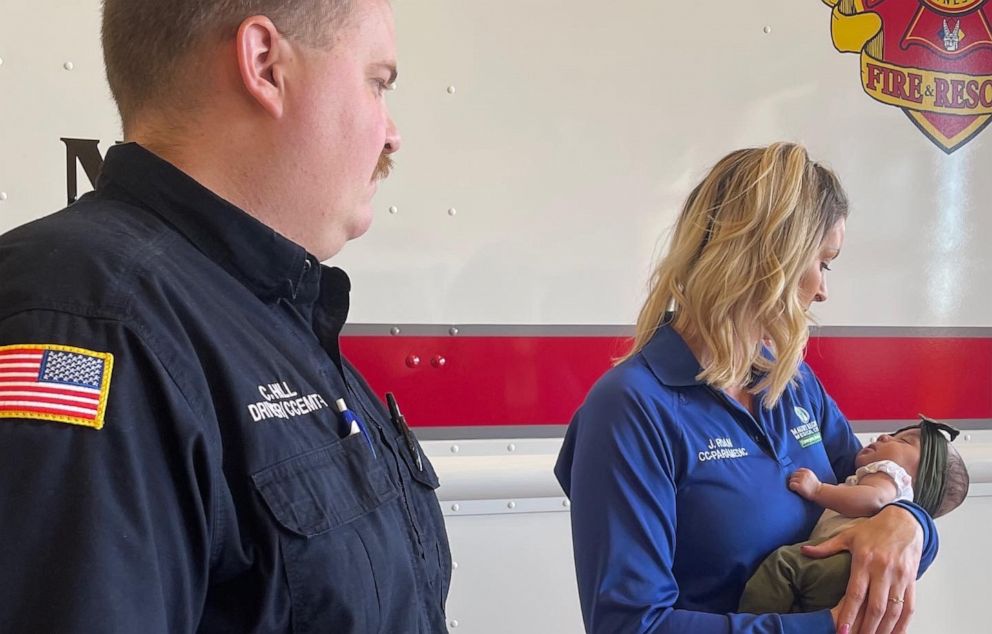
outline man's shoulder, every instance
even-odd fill
[[[62,210],[20,226],[0,236],[0,279],[5,280],[0,290],[0,314],[38,308],[70,308],[90,309],[119,307],[124,304],[137,273],[149,266],[149,261],[166,254],[175,237],[154,214],[125,202],[90,195]]]
[[[140,206],[123,200],[101,196],[92,191],[76,202],[60,210],[14,228],[0,235],[0,247],[6,251],[29,245],[46,244],[50,246],[86,246],[92,251],[126,251],[129,243],[107,241],[111,238],[135,238],[148,237],[161,232],[164,225],[155,214]]]

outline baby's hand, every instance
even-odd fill
[[[788,484],[789,489],[797,493],[806,499],[812,500],[820,488],[821,483],[817,477],[811,470],[804,468],[800,468],[790,476]]]

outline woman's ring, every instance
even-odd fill
[[[891,597],[890,596],[889,601],[893,603],[900,604],[904,603],[904,599],[895,597]]]

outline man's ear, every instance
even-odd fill
[[[244,20],[239,27],[236,39],[236,49],[240,74],[245,89],[260,106],[274,118],[280,118],[284,112],[285,100],[285,66],[288,60],[288,49],[286,40],[267,16],[253,16]]]

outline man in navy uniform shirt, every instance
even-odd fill
[[[62,211],[0,237],[0,620],[2,632],[445,632],[444,604],[450,577],[450,552],[436,495],[437,477],[404,424],[392,418],[340,352],[338,338],[350,304],[346,273],[320,265],[370,226],[372,196],[401,140],[383,99],[396,74],[392,12],[387,0],[104,0],[103,41],[109,82],[120,111],[127,143],[110,148],[96,190]]]

